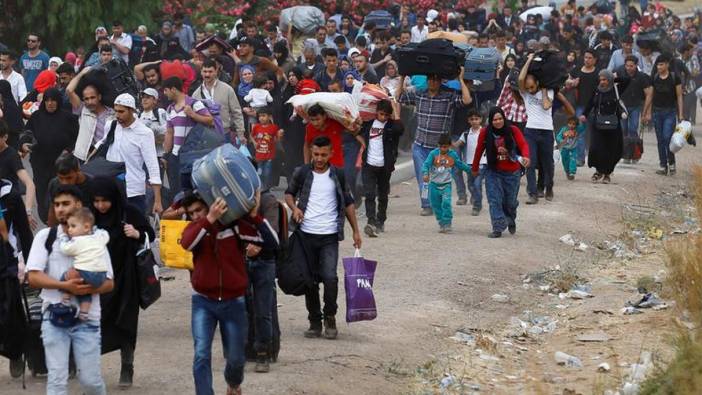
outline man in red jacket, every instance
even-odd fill
[[[226,394],[241,394],[245,361],[245,345],[248,329],[245,301],[245,294],[248,280],[244,254],[255,257],[262,248],[276,249],[278,244],[277,236],[267,221],[259,214],[260,192],[256,193],[256,204],[247,217],[242,218],[227,226],[221,225],[218,221],[227,210],[226,202],[218,197],[210,208],[197,194],[189,195],[183,202],[187,214],[192,221],[183,232],[180,244],[186,249],[193,252],[194,267],[191,278],[191,284],[193,289],[191,322],[194,345],[193,375],[197,394],[213,394],[211,364],[211,346],[216,327],[219,322],[225,356],[227,361],[224,374],[228,387]]]

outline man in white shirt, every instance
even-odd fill
[[[532,74],[528,74],[529,66],[534,56],[533,52],[528,58],[526,64],[522,67],[519,77],[519,88],[525,104],[527,119],[524,135],[529,145],[529,152],[532,165],[527,170],[527,190],[529,197],[526,204],[538,204],[538,195],[535,165],[538,167],[544,182],[546,200],[550,202],[553,198],[553,187],[554,165],[553,156],[554,138],[552,112],[552,105],[555,92],[551,89],[541,88],[538,81]]]
[[[98,395],[106,394],[105,385],[101,375],[101,331],[100,326],[101,310],[99,294],[112,291],[114,285],[112,266],[108,256],[107,280],[97,289],[83,283],[82,279],[61,280],[62,274],[72,267],[72,259],[61,252],[58,240],[67,233],[67,219],[72,212],[82,207],[80,190],[75,185],[60,185],[53,197],[53,207],[59,225],[39,231],[34,239],[28,259],[27,270],[29,284],[34,288],[42,289],[41,293],[43,321],[41,330],[48,374],[46,389],[46,394],[68,394],[69,354],[72,350],[78,372],[78,378],[84,393]],[[87,321],[79,320],[69,327],[61,327],[55,318],[68,318],[57,309],[65,307],[63,303],[64,293],[75,295],[93,295]],[[76,303],[75,297],[71,296],[72,304]],[[63,323],[70,324],[66,319]]]
[[[4,50],[0,52],[0,80],[5,80],[9,82],[11,87],[12,93],[15,99],[18,104],[22,101],[27,94],[27,90],[25,81],[22,75],[13,69],[17,57],[10,51]]]
[[[417,24],[411,28],[411,43],[418,43],[426,39],[429,32],[428,28],[425,24],[425,18],[423,14],[418,14],[417,19]]]
[[[143,169],[145,164],[149,174],[149,182],[153,190],[154,198],[153,213],[160,214],[163,210],[161,202],[161,179],[155,144],[155,138],[153,132],[135,117],[136,106],[134,97],[127,93],[122,93],[115,99],[114,106],[116,121],[107,122],[104,126],[108,132],[106,139],[98,144],[106,144],[110,138],[109,134],[115,122],[113,140],[107,151],[106,160],[113,162],[124,162],[126,171],[126,187],[127,199],[129,203],[139,208],[141,212],[146,213],[146,175]]]
[[[113,34],[110,38],[110,42],[114,48],[118,57],[122,59],[125,63],[129,64],[129,53],[132,47],[132,39],[130,35],[125,33],[122,23],[119,21],[114,21],[112,30]]]

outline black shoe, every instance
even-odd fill
[[[544,198],[545,196],[545,194],[543,190],[539,190],[537,196],[539,198]]]
[[[369,238],[374,238],[378,237],[377,232],[374,226],[370,224],[367,224],[364,229],[364,231]]]
[[[606,174],[603,177],[602,183],[605,184],[609,184],[611,181],[610,175]]]
[[[529,195],[528,200],[527,198],[526,204],[529,205],[537,204],[538,202],[538,197],[535,195]]]
[[[548,201],[552,201],[554,196],[553,190],[552,188],[548,188],[546,191],[545,195],[545,199]]]
[[[324,337],[327,339],[336,339],[338,334],[338,330],[337,332],[335,317],[333,316],[329,316],[331,317],[326,317],[324,320]]]
[[[479,216],[481,210],[477,208],[473,208],[471,214],[473,216]]]
[[[24,372],[25,366],[24,358],[20,357],[19,359],[11,359],[10,362],[9,366],[10,374],[12,378],[16,378],[21,377]]]
[[[656,171],[656,174],[661,175],[668,175],[668,168],[666,167],[660,167],[659,170]]]
[[[488,238],[499,238],[503,235],[502,234],[501,232],[494,231],[489,234],[488,233]]]
[[[670,164],[668,168],[668,174],[671,175],[675,175],[676,173],[676,165],[674,164]]]
[[[511,224],[513,225],[509,225],[508,228],[509,233],[513,235],[516,233],[516,224]]]
[[[269,356],[267,352],[258,352],[257,355],[256,359],[255,372],[260,373],[268,373],[270,370],[270,365]]]
[[[575,176],[572,174],[568,174],[567,177],[567,179],[571,181],[574,180]]]
[[[134,371],[133,369],[133,365],[122,365],[120,375],[118,386],[121,389],[131,388],[133,381],[133,375]]]
[[[376,232],[380,233],[384,233],[385,232],[384,228],[384,224],[379,224],[374,228],[376,228]]]
[[[304,333],[304,337],[309,338],[317,338],[321,337],[322,333],[322,323],[320,322],[311,322],[310,324],[310,328],[306,331]]]
[[[458,197],[460,198],[456,201],[456,205],[466,205],[467,203],[467,197],[465,196],[461,196],[463,197]]]

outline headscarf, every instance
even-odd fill
[[[44,93],[48,89],[55,86],[57,81],[57,76],[55,72],[50,70],[45,70],[40,72],[36,79],[35,78],[33,89],[40,93]]]
[[[66,63],[68,63],[74,66],[75,66],[77,58],[77,55],[73,52],[67,52],[64,57]]]
[[[398,78],[399,76],[399,69],[397,64],[398,63],[393,60],[391,60],[386,63],[386,71],[389,65],[390,66],[394,66],[394,67],[396,71],[396,75],[393,77],[388,76],[388,78]],[[387,77],[387,74],[386,75]]]
[[[253,80],[249,83],[245,83],[241,76],[244,70],[249,70],[255,75],[256,72],[253,66],[247,64],[240,67],[238,72],[240,77],[239,80],[239,85],[237,89],[237,93],[242,98],[247,95],[253,87]]]
[[[515,144],[511,124],[508,120],[503,110],[499,107],[495,106],[490,109],[488,117],[488,123],[486,129],[486,139],[485,143],[488,166],[490,169],[495,170],[497,165],[497,148],[495,142],[498,138],[502,138],[504,142],[504,146],[507,150],[510,156],[514,150]],[[500,114],[504,119],[504,124],[502,128],[498,129],[493,126],[493,120],[496,114]]]
[[[93,207],[92,208],[95,218],[95,225],[99,228],[106,230],[110,235],[110,243],[123,236],[122,220],[124,222],[126,202],[114,178],[101,176],[93,178],[91,183],[93,189],[92,193],[94,197],[101,197],[111,202],[111,208],[105,213],[101,213]]]
[[[0,96],[2,97],[3,105],[2,111],[3,113],[2,119],[5,121],[12,132],[18,133],[23,129],[22,114],[19,105],[18,105],[12,92],[11,86],[9,82],[5,80],[0,80]]]
[[[63,62],[61,58],[59,57],[51,57],[49,61],[49,65],[53,62],[57,63],[58,66],[57,67],[61,65]]]
[[[273,48],[273,52],[274,54],[279,53],[281,54],[279,58],[276,54],[276,59],[278,63],[279,66],[281,66],[287,61],[289,54],[289,50],[288,50],[286,42],[282,41],[279,41],[274,44]]]
[[[599,73],[599,77],[603,77],[607,79],[609,82],[607,88],[603,88],[599,85],[599,83],[597,88],[599,92],[604,93],[611,91],[613,87],[614,81],[614,76],[612,72],[606,69],[602,69]]]
[[[32,131],[37,143],[32,149],[33,154],[30,158],[35,171],[40,171],[40,169],[50,169],[54,172],[54,162],[64,150],[72,151],[78,134],[78,122],[76,116],[61,107],[64,106],[63,95],[57,88],[49,88],[45,92],[41,103],[37,111],[33,112],[25,128]],[[57,104],[57,110],[51,114],[46,108],[46,104],[47,100],[54,100]]]
[[[361,77],[357,70],[353,69],[350,69],[344,73],[343,80],[343,84],[344,92],[351,93],[352,93],[353,89],[353,86],[349,87],[346,84],[346,80],[349,75],[353,77],[356,81],[361,81]]]

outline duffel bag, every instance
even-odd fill
[[[564,58],[556,52],[550,51],[541,51],[535,55],[531,63],[530,63],[528,72],[533,75],[538,80],[541,87],[551,89],[558,89],[562,87],[567,78],[567,71]]]
[[[411,44],[398,50],[398,54],[399,74],[408,76],[415,75],[437,75],[442,78],[447,79],[454,79],[458,74],[463,63],[465,55],[464,51],[455,48],[450,40],[440,39],[429,39],[415,45]]]

